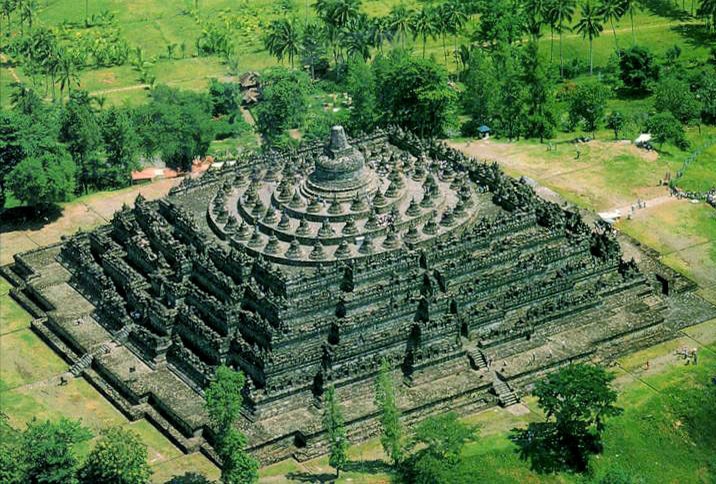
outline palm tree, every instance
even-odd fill
[[[631,27],[633,41],[633,45],[636,45],[635,29],[634,22],[634,15],[638,7],[638,0],[622,0],[625,12],[629,12]]]
[[[341,37],[342,42],[346,49],[348,57],[359,57],[366,61],[370,59],[371,55],[372,39],[371,35],[372,23],[366,15],[361,15],[350,22],[342,32]]]
[[[405,48],[405,40],[412,28],[411,24],[411,20],[413,13],[413,11],[401,3],[392,8],[389,15],[391,28],[394,33],[396,38],[400,39],[402,47]]]
[[[445,16],[445,21],[448,27],[448,31],[453,34],[454,40],[454,53],[457,64],[458,46],[458,38],[459,34],[469,19],[469,17],[461,0],[450,0],[446,5],[444,14]]]
[[[435,11],[434,19],[436,34],[440,36],[442,40],[443,50],[446,65],[448,61],[448,55],[446,41],[447,35],[450,34],[450,28],[447,21],[448,13],[448,4],[442,4],[434,8],[434,13]]]
[[[613,31],[616,52],[619,53],[619,49],[615,26],[615,22],[620,20],[626,12],[626,3],[622,0],[602,0],[598,8],[598,13],[602,16],[604,20],[609,22]]]
[[[553,61],[554,45],[554,34],[558,27],[557,24],[558,20],[555,14],[555,5],[558,0],[546,0],[543,5],[544,10],[542,14],[546,22],[550,28],[551,39],[550,44],[550,65]]]
[[[283,18],[271,22],[264,38],[264,44],[267,50],[281,62],[287,56],[293,70],[294,66],[294,57],[300,53],[301,37],[299,29],[296,21]]]
[[[556,0],[552,7],[552,15],[555,20],[556,28],[559,34],[560,67],[560,76],[563,77],[563,34],[564,30],[570,28],[564,24],[571,22],[575,11],[575,0]]]
[[[37,0],[20,0],[18,4],[20,12],[20,20],[21,32],[23,31],[23,27],[26,20],[30,29],[32,29],[33,22],[36,16],[36,11],[38,7]]]
[[[412,15],[411,21],[413,34],[413,39],[416,40],[419,36],[422,40],[422,56],[425,58],[427,38],[430,37],[434,38],[436,34],[436,25],[434,20],[435,14],[433,11],[426,7]]]
[[[590,73],[591,76],[593,73],[593,39],[599,36],[604,27],[601,22],[602,16],[598,10],[592,5],[591,0],[586,0],[581,9],[581,17],[576,25],[577,32],[581,33],[582,37],[589,39]]]
[[[391,19],[388,17],[377,17],[372,19],[371,23],[372,23],[370,32],[371,42],[372,46],[382,53],[383,49],[383,45],[387,42],[391,42],[395,36],[391,26]]]
[[[58,54],[58,69],[60,76],[60,94],[61,98],[65,87],[67,87],[68,95],[71,95],[71,88],[72,84],[79,86],[79,78],[75,64],[69,54],[65,51],[60,51]]]
[[[525,0],[524,10],[526,14],[526,31],[531,35],[533,40],[535,41],[540,37],[542,26],[546,23],[545,12],[547,0]]]
[[[716,0],[702,0],[699,8],[696,13],[705,21],[706,27],[709,32],[716,24]]]
[[[2,15],[6,17],[8,25],[10,24],[11,20],[11,14],[16,10],[17,6],[17,0],[0,0],[0,12],[2,12]]]

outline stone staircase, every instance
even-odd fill
[[[70,367],[69,372],[75,377],[79,377],[84,371],[90,367],[96,355],[102,354],[106,354],[110,352],[112,348],[110,344],[106,343],[102,343],[101,345],[97,347],[94,351],[86,353],[83,355]]]
[[[498,400],[501,406],[506,407],[513,405],[519,402],[519,398],[517,395],[507,382],[501,379],[499,376],[495,375],[493,382],[493,389],[498,398]]]
[[[464,342],[467,340],[463,340],[463,346],[471,366],[475,370],[480,371],[488,368],[487,357],[479,348],[477,348],[476,344],[471,342]]]
[[[69,372],[75,377],[79,377],[86,369],[90,367],[94,358],[93,354],[89,353],[86,353],[70,367]]]

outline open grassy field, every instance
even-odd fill
[[[613,371],[617,378],[615,383],[620,392],[618,404],[625,409],[624,414],[609,423],[605,435],[605,452],[592,460],[593,473],[597,478],[616,466],[647,483],[686,483],[709,482],[716,470],[713,458],[716,447],[712,434],[714,426],[693,427],[683,420],[676,394],[697,391],[709,383],[709,378],[716,373],[716,319],[685,330],[680,338],[640,351],[622,359]],[[591,478],[565,473],[541,475],[531,471],[526,463],[519,460],[514,446],[507,437],[510,429],[544,419],[534,399],[527,397],[521,411],[493,408],[465,419],[479,426],[481,435],[478,441],[467,446],[464,452],[464,464],[474,471],[475,482],[504,483],[525,482],[572,483],[591,482]],[[338,482],[379,483],[389,482],[390,472],[384,461],[379,441],[373,440],[351,448],[351,464]],[[265,468],[262,472],[262,482],[284,482],[289,479],[313,482],[333,474],[325,457],[301,464],[288,461]],[[700,360],[698,366],[685,366],[683,361],[675,356],[674,351],[683,346],[699,348]],[[649,360],[649,369],[644,368]]]
[[[154,471],[154,482],[163,482],[189,471],[200,472],[212,479],[218,478],[218,469],[200,454],[186,456],[151,424],[144,420],[130,422],[92,386],[83,379],[70,379],[68,385],[59,385],[61,375],[67,372],[69,366],[51,350],[30,328],[30,316],[7,295],[10,285],[0,277],[0,411],[9,417],[9,422],[13,427],[22,429],[27,422],[35,417],[39,419],[54,419],[64,416],[81,420],[96,436],[102,428],[119,425],[133,430],[139,434],[148,448],[148,460]],[[79,448],[81,454],[89,453],[94,440]]]
[[[205,89],[209,78],[227,76],[227,66],[217,56],[197,57],[196,41],[203,29],[202,22],[216,18],[223,12],[230,11],[239,19],[234,38],[239,71],[258,70],[278,63],[263,48],[261,37],[264,27],[273,19],[286,14],[302,20],[313,17],[312,1],[300,0],[281,2],[266,0],[199,0],[195,17],[193,0],[96,0],[88,2],[88,16],[107,11],[115,14],[120,29],[132,48],[140,48],[152,65],[151,70],[156,76],[157,82],[188,89]],[[614,33],[607,24],[603,33],[594,42],[594,62],[597,67],[606,65],[613,54],[615,46],[624,47],[632,45],[634,36],[639,44],[647,46],[659,56],[675,44],[682,49],[682,60],[704,59],[713,40],[705,37],[701,25],[665,0],[647,0],[636,14],[634,35],[628,15],[614,26]],[[106,98],[109,104],[136,104],[145,101],[147,93],[136,72],[128,64],[118,67],[87,69],[80,75],[81,87]],[[55,25],[65,22],[80,23],[85,19],[85,4],[74,0],[49,0],[40,4],[38,18],[40,22]],[[578,33],[567,32],[562,35],[564,62],[576,59],[588,63],[587,44]],[[363,11],[372,16],[387,15],[391,8],[400,3],[416,9],[426,4],[417,0],[368,0],[363,2]],[[559,36],[553,37],[547,28],[540,41],[542,56],[559,62]],[[427,53],[444,63],[442,40],[428,39]],[[4,66],[0,71],[0,87],[14,81],[13,76],[28,80],[20,67],[13,75]],[[167,44],[186,45],[186,58],[179,58],[178,54],[168,57]],[[0,106],[9,103],[9,91],[3,88],[0,92]],[[420,50],[419,42],[410,39],[408,44]],[[448,59],[448,68],[454,68],[454,60]],[[452,39],[448,39],[448,46],[454,45]],[[468,39],[463,35],[460,43]],[[578,11],[574,21],[578,21]]]

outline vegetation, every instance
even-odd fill
[[[258,481],[258,462],[244,450],[247,443],[245,435],[235,428],[239,418],[243,399],[241,394],[245,381],[244,375],[225,366],[217,367],[215,378],[205,393],[206,409],[213,427],[215,434],[214,448],[222,461],[221,472],[222,482],[229,484],[242,484]]]
[[[329,447],[329,465],[333,467],[336,471],[336,478],[340,477],[340,471],[345,468],[347,460],[347,451],[349,444],[343,417],[339,402],[336,395],[334,386],[326,389],[324,397],[324,427],[328,435]]]
[[[120,484],[141,484],[148,483],[152,472],[147,462],[147,448],[136,433],[119,427],[110,427],[102,432],[102,436],[88,456],[80,472],[81,481],[86,483],[109,482]]]
[[[583,473],[587,468],[589,456],[602,450],[602,433],[604,432],[606,419],[620,414],[622,410],[613,405],[617,399],[617,392],[610,387],[613,376],[600,367],[582,364],[577,364],[563,368],[537,383],[533,393],[538,399],[538,404],[545,414],[548,421],[529,424],[526,429],[513,429],[513,438],[523,459],[530,460],[532,468],[539,472],[554,472],[560,470],[571,470]]]
[[[394,466],[401,465],[404,455],[404,433],[400,419],[400,412],[397,406],[390,368],[386,360],[383,360],[375,384],[375,403],[380,412],[380,422],[382,431],[381,436],[381,444],[385,453]]]

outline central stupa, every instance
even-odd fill
[[[378,178],[372,169],[366,167],[365,156],[356,148],[349,144],[343,126],[334,126],[331,130],[330,143],[324,147],[323,154],[315,161],[315,169],[307,178],[302,186],[302,191],[305,196],[318,198],[323,200],[345,202],[355,198],[373,195],[378,189]]]

